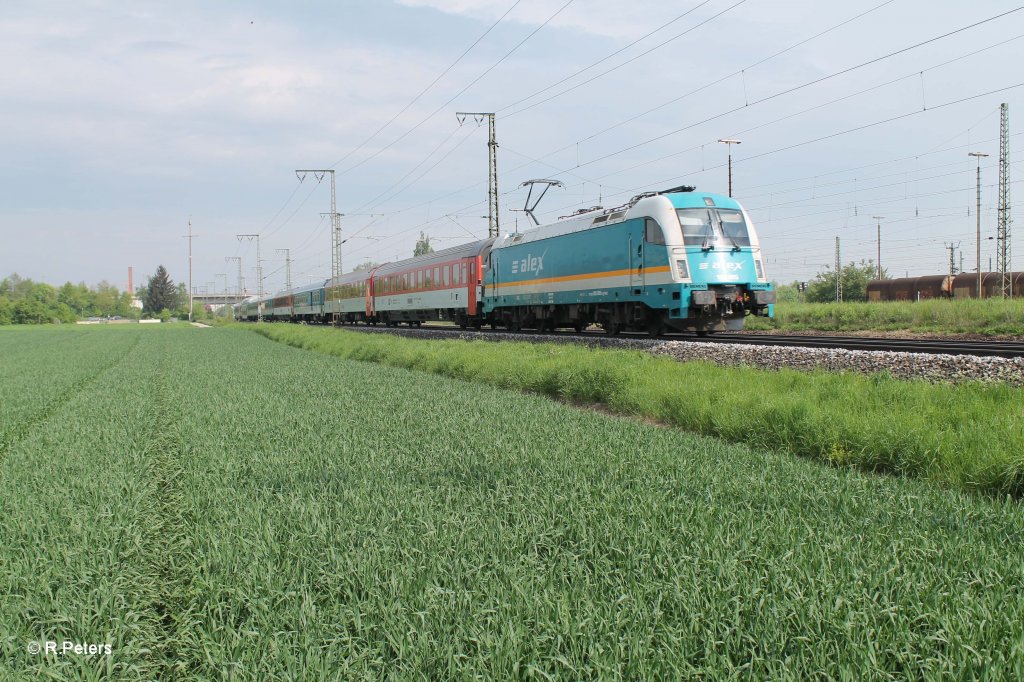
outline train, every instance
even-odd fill
[[[461,327],[552,330],[564,328],[579,330],[597,324],[612,336],[625,331],[643,331],[655,337],[669,330],[701,334],[742,329],[746,315],[772,316],[776,292],[766,273],[758,235],[749,215],[735,199],[686,186],[639,194],[620,207],[588,209],[532,229],[481,240],[401,261],[393,262],[240,303],[235,309],[236,319],[325,324],[418,325],[430,321],[448,321]]]
[[[867,285],[867,301],[872,302],[897,301],[915,301],[931,299],[955,299],[978,298],[978,273],[962,273],[957,275],[933,275],[870,281]],[[998,272],[982,272],[981,298],[997,298],[1003,296],[1003,274]],[[1024,297],[1024,272],[1011,272],[1012,297]]]

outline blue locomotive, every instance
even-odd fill
[[[733,198],[680,187],[640,195],[619,208],[584,212],[532,230],[475,242],[326,281],[318,292],[315,285],[239,305],[240,317],[298,321],[415,324],[433,320],[449,320],[465,326],[549,330],[600,325],[608,334],[640,330],[656,336],[668,330],[706,332],[742,329],[746,314],[771,316],[776,294],[766,276],[759,240],[747,213]]]

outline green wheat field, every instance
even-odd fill
[[[238,328],[159,327],[9,329],[0,332],[0,680],[629,679],[758,679],[1023,678],[1024,665],[1024,512],[1017,497],[921,477],[879,473],[748,442],[733,442],[635,418],[614,416],[495,384],[296,347]],[[33,645],[65,642],[110,645],[110,655],[35,654]]]

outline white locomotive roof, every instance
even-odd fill
[[[522,244],[592,229],[597,229],[637,217],[645,217],[671,206],[671,202],[663,195],[644,197],[631,204],[601,211],[594,211],[560,220],[554,223],[542,225],[521,233],[503,235],[496,242],[493,248],[497,249],[518,244]]]

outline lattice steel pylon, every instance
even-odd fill
[[[997,254],[998,268],[1001,275],[1001,287],[1003,297],[1012,297],[1011,220],[1010,206],[1009,151],[1009,133],[1008,104],[1003,102],[1000,106],[1000,140],[998,194],[997,233]]]
[[[841,303],[843,299],[842,278],[841,256],[840,241],[840,237],[836,236],[835,253],[835,262],[836,284],[836,302]]]
[[[456,112],[457,119],[461,127],[467,117],[472,117],[479,126],[485,118],[488,123],[489,177],[489,183],[488,237],[497,237],[500,233],[499,201],[497,162],[497,150],[498,146],[496,139],[495,114],[486,112]]]
[[[332,221],[331,255],[332,259],[331,279],[336,280],[342,273],[341,248],[341,214],[337,212],[336,201],[335,171],[331,169],[297,169],[295,173],[300,182],[304,181],[307,174],[313,174],[318,183],[322,181],[325,176],[329,174],[331,182],[331,208],[330,213],[321,213],[322,216],[329,216]]]
[[[263,279],[260,240],[260,234],[240,234],[236,236],[238,240],[247,239],[251,241],[255,240],[257,252],[256,259],[257,295],[259,302],[257,309],[257,321],[262,323],[263,315]]]

